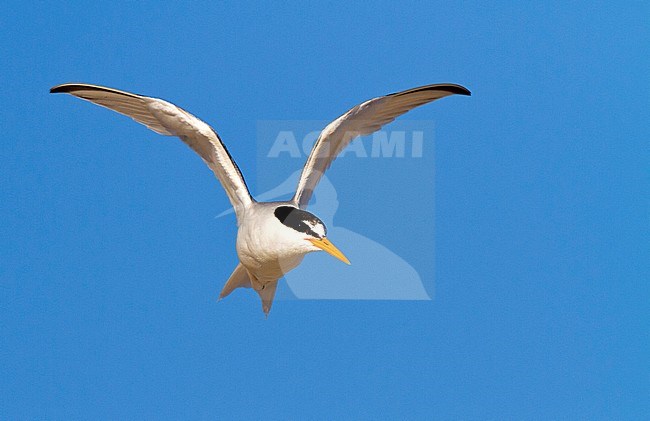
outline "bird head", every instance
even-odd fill
[[[274,211],[275,217],[285,226],[293,231],[292,235],[299,241],[306,252],[323,250],[347,264],[351,263],[341,251],[326,238],[327,230],[323,222],[313,214],[304,210],[289,206],[279,206]]]

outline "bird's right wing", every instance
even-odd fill
[[[302,209],[306,207],[316,186],[324,173],[342,150],[350,144],[356,137],[371,134],[401,115],[419,106],[444,97],[456,94],[465,95],[471,95],[470,91],[462,86],[454,84],[434,84],[411,89],[372,99],[354,107],[324,128],[316,142],[303,169],[293,201]]]
[[[74,83],[59,85],[51,88],[50,93],[66,93],[94,103],[127,116],[146,126],[159,134],[179,137],[199,155],[214,173],[224,188],[235,210],[239,222],[242,218],[244,209],[253,201],[240,171],[216,132],[209,125],[177,106],[164,100],[135,94],[101,86]]]

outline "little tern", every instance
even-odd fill
[[[224,286],[219,298],[223,298],[239,287],[253,288],[260,296],[264,313],[268,316],[274,298],[278,280],[301,263],[307,253],[322,250],[350,265],[349,259],[327,238],[327,228],[318,217],[305,210],[314,190],[322,176],[343,149],[355,138],[373,133],[396,118],[414,108],[450,95],[472,95],[465,87],[455,84],[434,84],[419,87],[371,99],[352,108],[324,128],[317,139],[303,168],[295,194],[291,200],[279,202],[258,202],[251,196],[240,170],[215,130],[204,122],[176,105],[161,99],[131,93],[102,86],[78,83],[67,83],[50,88],[50,93],[66,93],[125,115],[162,135],[177,136],[199,155],[220,181],[235,211],[238,227],[236,250],[239,262]]]

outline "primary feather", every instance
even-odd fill
[[[244,209],[253,201],[240,170],[232,158],[215,130],[206,123],[172,103],[156,98],[139,95],[101,86],[86,84],[65,84],[52,87],[50,93],[66,93],[83,99],[125,115],[146,126],[159,134],[170,136],[178,136],[200,156],[220,181],[229,198],[235,210],[239,222],[242,218]]]
[[[470,91],[460,85],[452,84],[432,84],[372,99],[357,105],[325,127],[314,145],[302,172],[293,201],[301,208],[305,208],[322,176],[343,149],[349,145],[355,138],[373,133],[399,116],[417,107],[441,98],[455,94],[466,95],[471,95]]]

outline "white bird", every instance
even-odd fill
[[[178,137],[197,153],[214,173],[222,185],[235,211],[238,225],[236,247],[239,263],[221,291],[220,298],[224,298],[238,287],[252,287],[260,296],[264,313],[268,316],[274,298],[278,280],[299,264],[307,253],[322,250],[350,265],[349,259],[326,238],[326,227],[319,218],[305,210],[315,188],[323,174],[342,150],[356,137],[371,134],[413,108],[453,94],[472,95],[465,87],[454,84],[432,84],[372,99],[352,108],[323,129],[313,147],[301,174],[295,195],[291,200],[282,202],[258,202],[253,199],[239,169],[216,132],[207,124],[176,105],[160,99],[89,84],[69,83],[50,88],[50,93],[67,93],[128,116],[159,134]]]

